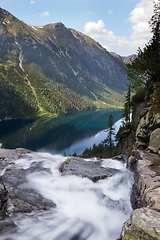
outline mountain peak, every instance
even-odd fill
[[[58,22],[54,24],[55,28],[66,28],[64,24],[62,22]]]
[[[80,32],[66,27],[60,22],[43,26],[29,26],[6,11],[0,8],[0,73],[2,74],[0,80],[0,93],[2,101],[0,101],[0,118],[7,117],[28,117],[38,113],[42,114],[47,112],[57,114],[70,111],[87,109],[99,107],[121,107],[123,100],[123,94],[126,89],[127,80],[126,75],[126,66],[115,58],[94,40]]]
[[[49,27],[55,28],[59,28],[63,29],[66,28],[64,24],[61,22],[56,22],[58,23],[54,23],[48,24],[42,27],[47,28],[51,28]]]

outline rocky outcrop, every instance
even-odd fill
[[[15,161],[19,159],[23,162],[23,160],[32,152],[24,149],[7,150],[5,149],[0,149],[0,207],[0,233],[8,226],[13,227],[14,224],[9,216],[13,214],[19,213],[30,212],[34,210],[47,210],[51,207],[55,206],[53,203],[46,199],[45,199],[39,194],[32,189],[28,182],[27,177],[29,173],[40,171],[48,171],[48,169],[45,169],[40,162],[37,163],[33,162],[29,168],[21,166],[22,165],[17,165]]]
[[[135,185],[134,183],[131,199],[132,205],[134,210],[129,219],[124,225],[122,230],[121,239],[124,240],[130,239],[131,240],[138,240],[136,239],[143,240],[151,240],[160,239],[160,180],[160,156],[156,154],[150,153],[146,151],[133,151],[133,155],[136,160],[135,164],[131,167],[135,170]]]
[[[136,141],[138,141],[140,140],[136,138],[136,135],[135,130],[137,127],[141,118],[140,116],[143,116],[145,111],[145,104],[143,103],[139,103],[141,104],[135,104],[133,108],[132,117],[131,121],[132,123],[130,126],[130,124],[124,129],[123,130],[120,134],[120,139],[118,143],[118,147],[119,151],[118,154],[126,154],[130,155],[134,145]],[[144,142],[143,145],[144,147]],[[146,142],[145,145],[146,147]],[[131,126],[132,125],[132,128]]]
[[[122,231],[122,239],[129,240],[155,240],[160,239],[160,226],[159,222],[160,218],[160,213],[150,209],[151,208],[142,208],[135,210],[132,214],[129,219],[125,224]]]
[[[160,130],[155,130],[160,128],[160,114],[156,114],[152,120],[152,118],[149,112],[142,117],[140,119],[137,127],[135,136],[136,140],[135,144],[137,148],[142,148],[144,149],[149,147],[149,149],[150,149],[157,153],[159,151],[160,147]],[[154,137],[154,142],[153,140]]]
[[[12,219],[12,216],[17,214],[24,213],[29,213],[34,210],[35,211],[39,210],[42,211],[47,210],[51,207],[55,207],[55,204],[44,198],[39,194],[33,190],[29,184],[27,179],[27,175],[32,172],[41,171],[48,171],[48,169],[45,169],[40,162],[38,163],[33,163],[29,166],[24,168],[23,165],[16,164],[17,159],[18,160],[22,161],[30,157],[27,155],[32,153],[30,150],[22,149],[9,150],[5,149],[0,149],[0,233],[1,237],[6,232],[11,234],[15,232],[17,227]]]
[[[101,161],[86,161],[81,158],[75,157],[70,157],[61,165],[59,169],[63,176],[64,175],[75,175],[83,177],[86,177],[95,182],[101,179],[102,179],[113,176],[115,174],[120,172],[120,171],[115,169],[109,168],[103,168],[101,165]]]
[[[148,147],[152,152],[157,153],[160,155],[160,128],[155,129],[153,132],[152,132],[150,136],[149,147]]]
[[[137,159],[137,165],[135,171],[135,175],[134,194],[135,200],[134,198],[134,202],[132,198],[132,202],[133,208],[148,207],[160,212],[160,157],[156,154],[150,153],[146,151],[135,151],[134,154]]]
[[[142,117],[139,122],[136,132],[136,147],[139,148],[146,148],[148,144],[149,140],[149,133],[148,129],[149,121],[146,119],[149,119],[145,116],[146,117]]]

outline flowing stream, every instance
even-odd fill
[[[29,185],[45,198],[50,200],[57,205],[56,207],[47,211],[35,212],[12,215],[13,219],[19,230],[14,233],[5,235],[0,237],[1,240],[7,239],[16,240],[115,240],[119,237],[123,224],[128,218],[132,210],[130,202],[130,195],[133,182],[133,178],[132,174],[125,166],[125,164],[117,160],[107,159],[103,159],[102,164],[103,167],[109,167],[120,170],[120,172],[109,178],[93,182],[87,178],[82,178],[74,175],[66,176],[62,176],[58,169],[61,164],[67,159],[63,156],[59,155],[54,155],[47,153],[33,153],[32,158],[16,160],[16,164],[20,165],[25,169],[29,168],[34,162],[43,162],[44,167],[49,169],[48,172],[35,172],[28,175]],[[86,159],[86,161],[99,161],[95,159]]]

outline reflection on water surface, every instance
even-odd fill
[[[80,154],[84,149],[100,142],[105,138],[106,134],[103,130],[107,127],[106,126],[107,120],[110,114],[112,114],[116,123],[122,116],[122,110],[110,109],[106,110],[92,110],[66,114],[55,118],[44,118],[24,120],[23,119],[13,120],[6,120],[0,122],[0,142],[4,148],[25,148],[36,151],[46,151],[46,152],[63,154],[65,151],[66,155],[75,153]]]

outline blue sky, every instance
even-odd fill
[[[43,25],[50,23],[62,22],[66,27],[75,29],[93,38],[109,51],[125,56],[136,53],[139,46],[142,49],[151,37],[151,34],[148,22],[153,14],[153,0],[0,0],[0,7],[8,11],[12,14],[26,23],[34,26]]]

